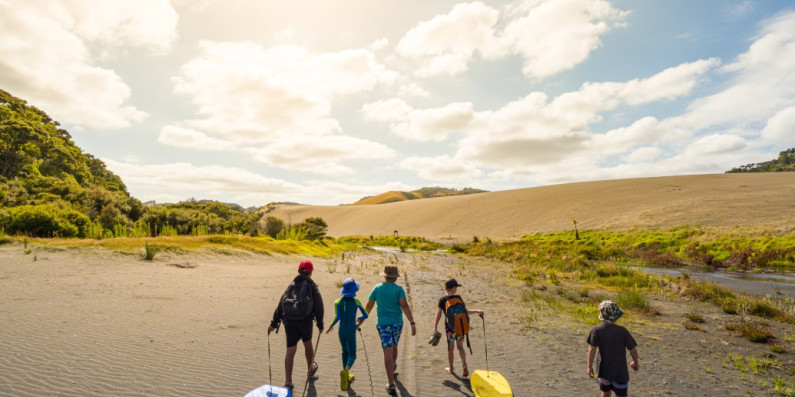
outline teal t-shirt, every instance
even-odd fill
[[[380,283],[374,287],[369,296],[369,300],[377,302],[377,325],[382,325],[403,324],[403,312],[399,302],[400,299],[406,299],[406,295],[403,287],[395,283]]]

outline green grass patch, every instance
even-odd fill
[[[300,254],[321,257],[330,257],[349,249],[349,245],[339,244],[330,239],[312,241],[278,240],[268,237],[254,237],[238,235],[208,235],[206,236],[164,236],[144,238],[119,238],[99,240],[89,239],[35,239],[37,245],[45,247],[59,247],[76,248],[101,247],[127,254],[135,254],[148,244],[157,247],[159,252],[181,253],[202,250],[232,253],[236,250],[246,251],[261,254]]]
[[[348,244],[362,246],[395,247],[404,250],[430,251],[444,249],[444,244],[433,242],[421,237],[378,235],[380,236],[371,235],[369,236],[348,236],[340,237],[337,241],[342,244]]]

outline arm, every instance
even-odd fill
[[[322,332],[324,328],[324,307],[322,297],[319,291],[319,288],[315,284],[314,301],[314,313],[317,326],[320,332]]]
[[[335,301],[334,306],[334,317],[331,324],[326,332],[327,334],[331,332],[333,330],[334,326],[338,321],[339,319],[339,305],[340,301],[339,299]]]
[[[630,351],[630,355],[631,355],[633,361],[630,364],[630,366],[633,370],[638,371],[639,369],[639,364],[638,353],[636,348],[632,348]]]
[[[416,326],[413,317],[413,315],[409,306],[406,299],[401,299],[400,298],[399,303],[404,313],[409,320],[411,326],[412,336],[416,335]]]
[[[371,300],[368,300],[368,301],[365,308],[365,312],[369,315],[369,314],[372,310],[375,304],[375,301]],[[360,318],[357,321],[357,326],[360,326],[362,323],[364,319]]]
[[[484,315],[484,314],[483,310],[475,309],[467,309],[467,313],[470,314],[479,314],[482,319]]]
[[[281,300],[280,300],[274,312],[272,320],[270,325],[268,328],[268,334],[275,330],[278,332],[279,325],[280,325],[283,313],[281,309]]]
[[[589,345],[588,348],[587,364],[588,366],[588,375],[590,378],[594,378],[595,374],[593,368],[593,363],[597,350],[595,346]]]
[[[438,324],[442,315],[442,311],[443,312],[441,308],[437,308],[437,310],[434,321],[434,331],[437,332],[438,332]]]
[[[357,306],[357,309],[361,311],[362,315],[358,317],[358,319],[363,320],[368,318],[369,316],[367,311],[364,307],[359,300],[354,298]]]

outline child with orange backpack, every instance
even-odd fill
[[[457,288],[461,286],[456,280],[451,278],[445,282],[445,287],[446,295],[439,300],[434,325],[434,333],[438,333],[438,323],[443,314],[445,315],[446,332],[448,344],[448,355],[449,367],[444,369],[449,373],[454,374],[454,357],[453,346],[456,345],[461,359],[463,368],[462,377],[468,377],[469,373],[466,361],[466,353],[463,346],[463,339],[467,337],[467,345],[469,345],[468,335],[469,331],[469,314],[479,314],[482,318],[484,314],[483,310],[471,309],[467,309],[462,298],[457,293]]]

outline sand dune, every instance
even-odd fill
[[[530,233],[572,229],[572,219],[576,219],[580,229],[629,229],[639,227],[663,227],[687,224],[711,227],[735,227],[788,228],[795,223],[795,173],[752,173],[746,174],[714,174],[630,179],[577,183],[457,196],[407,201],[380,205],[334,206],[281,205],[267,214],[296,224],[308,217],[322,217],[329,225],[328,234],[335,237],[350,235],[390,235],[397,230],[400,235],[420,236],[435,240],[466,241],[475,236],[497,239],[514,239]]]

